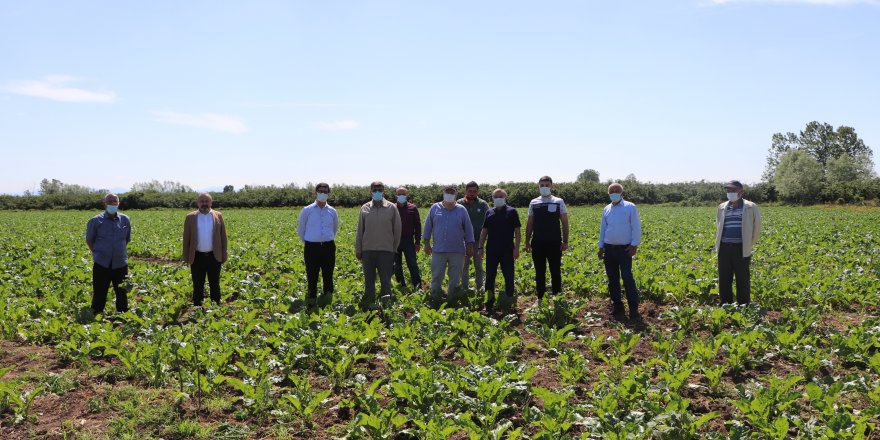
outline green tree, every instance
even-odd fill
[[[42,195],[56,194],[61,193],[64,186],[62,182],[56,179],[49,180],[45,178],[40,181],[40,189],[39,194]]]
[[[154,179],[149,182],[140,182],[132,184],[131,192],[149,192],[170,193],[193,192],[193,188],[176,181],[159,181]]]
[[[825,195],[827,200],[850,202],[856,200],[871,197],[871,181],[876,177],[870,159],[861,154],[854,157],[843,155],[835,159],[829,160],[826,167],[826,182]]]
[[[577,176],[576,182],[580,183],[591,182],[600,182],[599,172],[593,169],[586,169]]]
[[[823,175],[822,166],[819,162],[804,151],[798,149],[785,152],[779,158],[774,180],[780,197],[784,200],[801,203],[809,203],[817,201],[821,196],[823,185]]]
[[[765,181],[772,182],[782,155],[791,150],[800,150],[805,152],[819,163],[824,174],[829,161],[844,156],[861,159],[873,167],[872,156],[872,151],[857,135],[853,127],[841,126],[836,129],[830,124],[812,121],[798,134],[789,132],[785,134],[777,133],[772,136],[771,146],[768,153],[767,162],[763,177]]]
[[[224,194],[225,193],[229,193],[234,192],[234,186],[232,185],[225,185],[223,189]]]

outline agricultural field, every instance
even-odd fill
[[[106,316],[90,317],[91,259],[84,241],[85,223],[96,211],[0,212],[0,408],[0,438],[165,439],[199,438],[504,439],[872,438],[880,432],[880,209],[762,207],[764,230],[752,262],[753,305],[718,307],[714,253],[714,208],[640,207],[645,241],[633,263],[644,322],[615,321],[610,317],[603,266],[595,255],[601,207],[571,208],[571,250],[563,256],[563,296],[559,316],[535,302],[533,265],[526,253],[517,263],[518,308],[512,314],[487,316],[481,309],[482,298],[472,293],[471,302],[437,310],[426,307],[424,295],[395,287],[395,300],[378,310],[363,312],[356,306],[363,290],[361,267],[354,256],[355,209],[340,209],[334,305],[311,314],[297,307],[306,290],[302,248],[295,234],[298,209],[225,210],[231,255],[222,272],[223,304],[192,308],[189,269],[180,262],[183,210],[132,211],[130,313],[115,314],[111,293]],[[427,279],[429,257],[419,254],[423,276]]]

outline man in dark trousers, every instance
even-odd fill
[[[408,189],[402,186],[396,189],[396,204],[401,220],[401,236],[399,246],[395,255],[394,270],[395,277],[399,285],[406,286],[402,263],[405,259],[414,291],[418,290],[423,286],[416,254],[420,251],[422,227],[418,208],[408,200]]]
[[[718,259],[719,293],[721,304],[733,303],[733,294],[732,285],[735,277],[736,283],[736,297],[737,303],[742,305],[750,303],[750,262],[753,251],[761,232],[761,216],[756,204],[743,198],[743,184],[736,180],[731,180],[724,187],[728,201],[719,205],[716,217],[716,234],[715,249]]]
[[[124,312],[128,310],[128,303],[127,292],[122,284],[128,273],[127,245],[131,240],[131,224],[128,216],[118,212],[120,201],[118,196],[114,194],[107,194],[103,200],[104,211],[91,219],[87,222],[86,241],[93,258],[93,272],[92,276],[93,290],[91,309],[95,315],[103,313],[109,288],[112,282],[116,298],[116,312]]]
[[[494,312],[495,294],[495,286],[498,266],[500,264],[505,283],[504,294],[499,297],[499,305],[504,313],[510,308],[515,307],[514,286],[515,275],[514,262],[519,256],[521,222],[517,210],[506,204],[507,192],[500,188],[493,191],[493,201],[494,207],[487,211],[481,230],[477,254],[482,255],[485,251],[486,273],[486,280],[485,289],[487,294],[486,311],[490,313]]]
[[[197,199],[197,210],[190,213],[185,217],[183,236],[183,255],[185,260],[190,266],[193,285],[193,302],[195,306],[201,306],[203,301],[205,279],[207,275],[210,292],[210,298],[215,304],[219,304],[221,299],[220,282],[221,265],[228,259],[227,244],[227,238],[224,220],[221,213],[212,209],[212,196],[208,193],[201,193]]]
[[[306,303],[308,309],[319,305],[323,306],[332,303],[332,297],[334,289],[333,278],[336,251],[335,238],[339,225],[337,211],[327,203],[330,192],[330,185],[322,182],[316,185],[316,201],[307,206],[300,212],[297,232],[304,245],[304,259],[308,289]],[[323,293],[319,299],[317,296],[317,287],[319,273],[323,279]]]
[[[613,307],[612,314],[616,317],[620,317],[623,313],[624,308],[621,296],[621,289],[620,280],[623,279],[631,320],[640,320],[640,315],[638,309],[639,302],[638,293],[632,272],[632,257],[636,255],[638,247],[641,243],[641,226],[638,211],[635,204],[623,199],[623,186],[618,183],[612,183],[607,190],[611,202],[603,210],[600,226],[598,257],[603,260],[608,280],[608,284]]]
[[[561,291],[561,261],[562,253],[568,249],[569,229],[569,221],[564,200],[551,194],[553,185],[552,180],[549,176],[543,176],[538,181],[540,196],[533,199],[529,204],[527,221],[525,251],[531,252],[536,272],[536,290],[539,305],[543,304],[543,300],[546,289],[546,273],[548,265],[551,273],[551,284],[552,294],[557,296]]]

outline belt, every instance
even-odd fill
[[[722,241],[721,246],[727,246],[732,247],[737,246],[741,246],[744,244],[742,243],[727,243],[723,242]]]
[[[605,243],[604,247],[610,249],[625,249],[631,245],[618,245]]]
[[[306,244],[311,245],[315,245],[319,246],[335,244],[336,243],[332,240],[328,241],[317,242],[311,241],[305,241]]]
[[[196,251],[197,254],[209,255],[213,254],[213,251],[209,251],[205,252]]]

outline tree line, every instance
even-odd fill
[[[644,183],[633,180],[623,180],[627,199],[636,203],[651,204],[672,204],[695,206],[716,204],[725,199],[721,182]],[[315,189],[312,183],[304,185],[266,186],[246,186],[236,191],[214,192],[212,196],[215,208],[293,207],[306,205],[314,201]],[[101,209],[103,192],[86,192],[74,194],[48,194],[24,196],[0,195],[0,209]],[[173,208],[195,208],[197,193],[190,191],[167,192],[147,191],[131,191],[119,194],[122,209]],[[566,200],[568,205],[608,204],[607,187],[610,182],[586,181],[554,183],[554,194]],[[526,207],[529,201],[538,195],[536,182],[501,182],[497,183],[480,183],[480,197],[491,201],[491,192],[499,186],[508,191],[508,203],[513,206]],[[369,186],[343,185],[332,185],[329,202],[334,206],[343,207],[359,206],[369,201]],[[440,201],[446,184],[430,184],[426,185],[404,185],[409,189],[410,201],[421,207]],[[758,201],[770,201],[774,199],[771,188],[763,184],[746,187],[746,198]],[[398,184],[386,180],[387,199],[391,200]],[[463,196],[466,181],[458,184],[460,192]]]
[[[746,186],[744,198],[758,203],[779,202],[802,204],[819,203],[858,203],[880,200],[880,180],[875,173],[871,150],[851,127],[841,126],[836,129],[829,124],[812,121],[799,133],[776,133],[772,137],[762,182]],[[712,205],[725,200],[720,182],[699,181],[672,183],[640,182],[633,174],[620,181],[624,185],[626,199],[640,204],[672,204],[688,206]],[[56,179],[42,179],[37,195],[26,192],[23,196],[0,195],[0,209],[101,209],[101,197],[107,190],[62,183]],[[221,192],[212,193],[215,207],[242,208],[304,206],[314,201],[314,183],[261,186],[247,185],[236,191],[232,185],[226,185]],[[179,182],[154,180],[147,182],[135,183],[129,191],[119,195],[123,209],[172,208],[194,208],[197,194],[192,188]],[[598,170],[586,169],[572,182],[555,182],[554,193],[571,205],[608,204],[607,187],[613,180],[600,181]],[[526,206],[537,194],[537,182],[500,182],[496,183],[480,183],[480,197],[490,201],[492,191],[497,187],[507,189],[509,203],[514,206]],[[330,204],[342,207],[360,206],[369,199],[369,186],[334,185],[331,191]],[[441,200],[444,184],[404,185],[409,189],[410,201],[423,208]],[[393,200],[393,194],[399,183],[386,181],[388,198]],[[461,182],[458,187],[463,195],[465,183]]]

